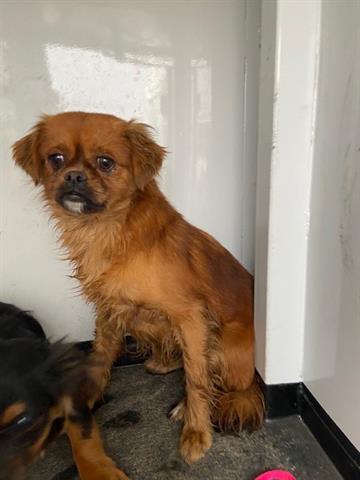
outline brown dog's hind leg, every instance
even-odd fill
[[[183,363],[181,358],[167,358],[165,360],[162,354],[161,348],[158,350],[154,349],[150,358],[145,361],[145,367],[148,372],[154,374],[166,374],[179,369],[183,368]]]
[[[154,374],[166,374],[179,369],[183,368],[183,362],[179,347],[176,343],[172,333],[168,329],[165,332],[159,327],[158,336],[158,341],[153,341],[151,348],[151,356],[145,363],[145,367],[148,372]]]
[[[98,427],[89,409],[84,409],[82,413],[68,419],[66,426],[66,432],[69,438],[74,458],[79,474],[81,480],[129,480],[125,473],[118,469],[113,461],[105,453]]]
[[[237,432],[243,429],[251,431],[260,427],[262,423],[264,414],[264,402],[262,393],[255,376],[254,357],[254,332],[252,324],[245,326],[239,322],[231,322],[223,326],[217,347],[210,357],[215,376],[218,380],[217,386],[218,390],[213,412],[213,422],[219,426],[221,430]]]
[[[179,345],[177,344],[172,332],[169,319],[159,311],[141,308],[136,312],[136,317],[131,323],[131,333],[139,343],[140,347],[145,346],[146,350],[151,352],[151,356],[145,362],[145,368],[149,373],[158,374],[165,374],[183,367],[182,357],[180,351]]]

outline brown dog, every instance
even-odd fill
[[[211,445],[212,422],[227,430],[237,430],[242,427],[253,429],[261,424],[263,416],[263,398],[254,375],[253,278],[224,247],[209,235],[187,223],[162,195],[154,179],[162,164],[166,151],[154,142],[147,126],[132,121],[128,122],[109,115],[75,112],[43,117],[28,135],[14,144],[13,151],[15,160],[32,178],[35,184],[42,184],[44,198],[56,220],[62,242],[85,294],[97,308],[95,351],[107,365],[103,373],[104,387],[109,376],[111,365],[120,353],[124,333],[129,332],[142,344],[151,349],[152,355],[145,366],[154,373],[166,373],[184,365],[186,380],[186,398],[173,410],[173,417],[185,421],[181,438],[181,453],[189,464],[201,458]]]

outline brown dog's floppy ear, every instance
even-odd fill
[[[148,183],[154,178],[160,169],[166,153],[166,150],[154,141],[148,125],[131,121],[130,121],[124,134],[125,138],[129,141],[132,160],[132,165],[135,182],[137,186],[142,191]]]
[[[13,144],[12,149],[13,158],[16,164],[20,166],[32,179],[37,186],[41,177],[41,164],[37,154],[37,145],[41,127],[43,122],[39,122],[32,130],[31,132]]]

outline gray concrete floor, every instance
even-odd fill
[[[267,422],[261,430],[251,435],[244,433],[239,436],[223,435],[215,432],[213,446],[205,458],[196,465],[189,467],[181,459],[178,452],[180,425],[170,422],[167,417],[168,410],[182,397],[182,371],[163,376],[153,376],[145,373],[142,365],[132,366],[115,368],[106,398],[107,402],[97,411],[96,416],[102,430],[108,452],[121,468],[134,480],[253,480],[260,473],[266,470],[283,468],[291,471],[298,480],[340,480],[341,476],[337,472],[301,419],[295,416]],[[29,477],[30,480],[73,480],[78,478],[65,437],[60,439],[48,451],[46,457],[33,467]]]

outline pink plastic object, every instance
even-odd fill
[[[257,477],[256,478],[255,480],[297,480],[290,473],[282,470],[272,470],[274,471],[269,471],[264,473]]]

